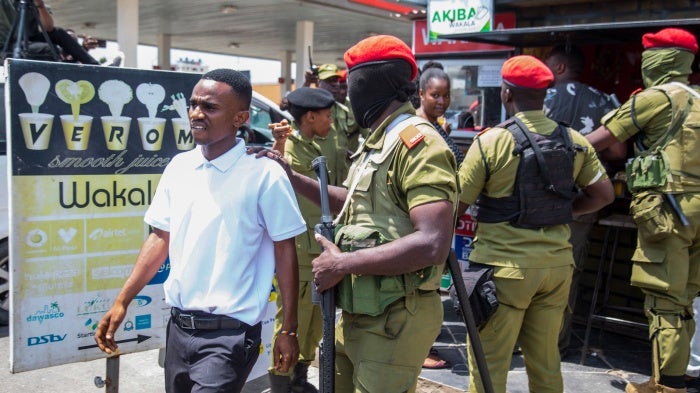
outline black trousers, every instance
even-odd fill
[[[202,330],[200,329],[184,329],[177,325],[171,317],[167,330],[165,369],[165,387],[167,393],[237,393],[241,391],[260,353],[261,335],[261,323],[251,326],[243,324],[239,329]]]

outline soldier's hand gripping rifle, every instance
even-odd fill
[[[335,360],[335,292],[334,288],[330,288],[321,294],[320,300],[323,320],[323,339],[320,354],[320,361],[321,377],[319,386],[321,393],[330,393],[334,392]],[[315,232],[334,243],[334,226],[332,222],[332,216],[330,212],[328,190],[328,185],[326,159],[324,156],[319,156],[312,161],[313,168],[318,178],[320,191],[321,217],[321,222],[315,225]]]
[[[494,392],[478,332],[478,329],[473,315],[462,273],[454,250],[450,250],[448,258],[448,265],[456,292],[460,307],[460,310],[465,321],[466,328],[468,333],[483,386],[485,393],[492,393]]]

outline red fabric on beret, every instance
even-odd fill
[[[347,80],[347,70],[343,69],[338,71],[339,81],[342,82],[346,82]]]
[[[550,69],[540,60],[530,55],[521,55],[509,58],[503,65],[501,72],[503,80],[515,86],[536,89],[543,89],[548,87],[553,82],[554,77]]]
[[[678,48],[687,50],[697,54],[698,50],[698,45],[695,36],[689,32],[682,29],[674,28],[665,28],[656,33],[647,33],[643,35],[642,40],[644,49],[661,48]]]
[[[411,65],[412,71],[411,80],[415,79],[418,72],[418,68],[413,54],[410,48],[402,41],[396,37],[388,35],[377,35],[362,40],[345,52],[344,57],[346,63],[349,70],[358,65],[371,62],[399,59],[407,61]]]

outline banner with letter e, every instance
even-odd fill
[[[150,230],[142,219],[154,195],[161,173],[174,155],[195,148],[189,127],[188,108],[189,97],[201,74],[92,66],[10,59],[6,63],[7,78],[5,103],[8,145],[10,212],[10,278],[12,295],[10,337],[10,372],[17,372],[106,357],[95,345],[94,334],[98,322],[111,305],[132,269],[140,247]],[[165,328],[171,313],[164,301],[162,285],[171,267],[167,259],[158,273],[133,301],[116,336],[122,354],[161,348],[165,346]],[[271,337],[272,321],[269,328],[268,341]]]
[[[439,36],[445,34],[457,34],[483,32],[491,31],[493,23],[494,9],[493,0],[432,0],[428,2],[428,13],[427,18],[430,41],[438,40]]]

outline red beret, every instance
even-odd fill
[[[347,66],[350,71],[355,67],[361,64],[382,61],[398,59],[404,60],[409,63],[412,69],[411,80],[415,79],[418,72],[418,68],[413,54],[410,48],[402,41],[396,37],[388,35],[377,35],[365,39],[359,42],[345,52],[344,57]]]
[[[647,33],[643,35],[642,40],[644,49],[661,48],[680,48],[694,53],[698,53],[698,45],[694,35],[682,29],[674,28],[665,28],[656,33]]]
[[[553,82],[554,77],[550,69],[540,60],[530,55],[522,55],[509,58],[503,65],[501,72],[503,80],[517,87],[521,87],[535,89],[543,89],[548,87]]]

